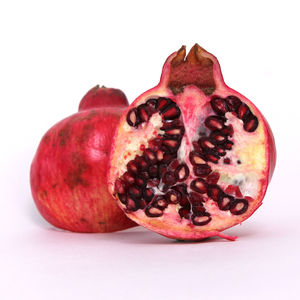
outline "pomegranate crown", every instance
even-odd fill
[[[190,50],[186,56],[186,47],[182,46],[177,52],[175,56],[171,59],[170,64],[170,70],[168,84],[168,88],[170,88],[173,94],[176,95],[184,91],[185,86],[190,85],[194,85],[201,89],[206,95],[210,95],[216,90],[216,85],[213,72],[214,64],[213,60],[209,57],[209,53],[197,44],[195,44]]]

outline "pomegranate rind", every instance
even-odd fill
[[[89,90],[84,96],[81,100],[79,106],[78,111],[87,110],[96,108],[113,107],[128,107],[129,104],[126,95],[119,89],[112,88],[108,88],[103,86],[96,85],[96,86]]]
[[[156,218],[147,218],[142,210],[138,210],[133,212],[125,209],[124,205],[119,202],[118,203],[130,218],[140,225],[170,238],[185,240],[200,240],[208,237],[215,236],[228,237],[220,233],[224,230],[241,223],[252,215],[261,204],[274,171],[276,160],[276,151],[274,138],[269,125],[262,114],[251,101],[225,84],[218,61],[213,55],[201,48],[202,55],[209,58],[213,61],[213,70],[216,87],[215,91],[212,95],[216,95],[222,97],[226,97],[230,95],[237,96],[243,102],[248,105],[252,112],[259,119],[259,125],[255,133],[257,141],[251,149],[248,149],[247,158],[250,164],[255,165],[257,169],[253,170],[258,174],[257,187],[254,197],[249,197],[249,207],[247,211],[241,215],[230,215],[230,218],[226,218],[225,212],[219,215],[215,215],[212,222],[204,226],[198,227],[190,224],[189,220],[181,219],[176,210],[176,207],[171,205],[165,210],[163,216]],[[134,158],[136,154],[142,154],[138,149],[142,143],[147,148],[147,141],[152,135],[141,136],[146,132],[129,132],[126,117],[129,110],[143,103],[149,98],[164,97],[175,98],[175,101],[179,106],[186,101],[185,93],[192,95],[191,98],[203,99],[207,98],[200,89],[194,86],[187,86],[182,94],[176,96],[167,88],[171,62],[178,52],[174,52],[168,58],[164,65],[160,81],[158,85],[144,93],[136,99],[124,113],[121,119],[113,140],[113,147],[110,158],[110,165],[108,177],[108,184],[110,193],[117,198],[114,189],[114,181],[123,174],[127,162]],[[194,105],[189,102],[190,110],[195,115],[200,114],[202,108],[200,104],[208,100],[204,100]],[[211,200],[207,206],[215,205]],[[252,136],[255,134],[248,134],[248,138]],[[235,240],[236,236],[230,239]],[[188,118],[193,118],[190,114]],[[214,211],[213,206],[210,211]],[[186,114],[183,110],[182,115]]]
[[[106,185],[107,165],[111,143],[111,138],[118,123],[120,116],[124,108],[106,108],[87,110],[71,115],[50,128],[41,141],[31,165],[30,176],[31,190],[34,201],[41,215],[51,224],[59,228],[75,232],[90,233],[97,233],[112,232],[126,229],[137,225],[124,214],[110,194]]]

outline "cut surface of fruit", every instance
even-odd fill
[[[108,179],[109,190],[130,219],[149,229],[168,237],[183,240],[198,240],[212,236],[220,236],[231,239],[236,239],[221,232],[226,229],[240,223],[249,217],[261,204],[275,166],[276,154],[274,139],[269,125],[255,105],[242,95],[230,88],[224,83],[219,64],[215,57],[196,44],[186,57],[185,46],[169,57],[164,65],[160,82],[157,86],[138,97],[130,106],[122,117],[115,135],[110,160]]]

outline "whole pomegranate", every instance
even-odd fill
[[[79,107],[79,111],[92,108],[99,107],[105,107],[110,106],[108,107],[122,106],[127,107],[129,104],[126,96],[120,89],[110,88],[106,88],[105,86],[99,87],[101,86],[97,85],[96,86],[89,90],[80,102]]]
[[[98,108],[102,96],[98,94],[88,103],[90,108],[78,112],[59,122],[47,131],[42,139],[36,153],[31,166],[30,178],[32,194],[37,207],[41,214],[48,222],[57,227],[76,232],[111,232],[135,226],[137,225],[126,217],[108,191],[107,184],[107,167],[113,135],[122,113],[125,109],[127,103],[123,103],[123,107],[107,107],[103,104]]]
[[[111,165],[108,178],[109,189],[127,215],[139,224],[168,237],[184,240],[197,240],[213,236],[218,236],[233,240],[237,238],[221,233],[226,229],[240,223],[249,217],[261,204],[274,169],[276,157],[274,139],[269,125],[259,110],[246,98],[226,85],[223,80],[219,64],[215,57],[196,44],[187,55],[184,45],[179,51],[169,56],[163,68],[161,79],[158,85],[140,96],[133,102],[122,117],[114,138],[110,162]]]

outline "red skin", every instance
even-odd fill
[[[43,217],[54,226],[74,232],[111,232],[136,226],[136,224],[127,218],[107,190],[106,180],[107,164],[113,135],[121,114],[124,109],[115,107],[113,108],[107,107],[102,109],[85,110],[72,115],[53,126],[44,136],[41,141],[31,166],[30,178],[32,194],[37,207]]]
[[[129,104],[126,96],[121,90],[113,88],[99,87],[99,85],[97,85],[87,92],[87,93],[82,99],[79,105],[79,111],[99,107],[113,107],[117,106],[122,107],[127,107]]]

